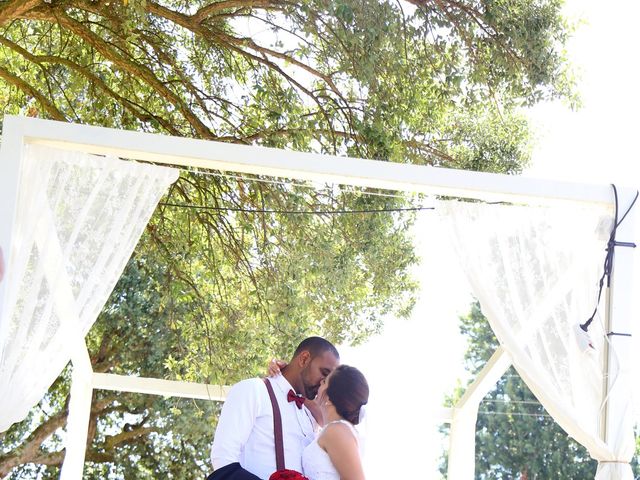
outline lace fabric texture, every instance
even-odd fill
[[[69,151],[31,145],[26,147],[19,183],[16,221],[11,248],[7,260],[6,296],[0,311],[0,431],[25,418],[30,408],[37,403],[70,359],[71,344],[76,341],[80,342],[93,324],[113,289],[160,198],[177,178],[179,172],[174,169]]]
[[[463,269],[497,338],[509,354],[514,366],[543,406],[569,434],[587,448],[593,457],[604,462],[631,459],[635,447],[631,403],[619,427],[618,437],[605,444],[600,438],[599,430],[602,418],[603,366],[606,336],[601,318],[597,317],[589,330],[594,347],[585,352],[576,337],[576,327],[590,317],[595,306],[606,246],[613,220],[612,212],[608,209],[559,206],[545,207],[494,205],[465,202],[442,202],[437,208],[451,234],[451,239]],[[617,463],[602,463],[601,468],[618,468],[621,473],[596,478],[632,479],[631,468]],[[625,370],[613,364],[613,371],[621,380]],[[628,382],[623,380],[616,388],[627,388]]]

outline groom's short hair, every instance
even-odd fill
[[[327,351],[330,351],[338,360],[340,357],[338,351],[332,343],[322,337],[314,336],[305,339],[300,343],[293,354],[293,358],[297,357],[301,352],[306,351],[310,353],[312,358],[322,354]]]

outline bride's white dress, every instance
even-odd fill
[[[303,473],[311,480],[340,480],[340,476],[333,465],[327,452],[318,445],[318,438],[322,435],[322,431],[316,438],[316,439],[304,449],[302,457]],[[351,423],[345,420],[338,420],[328,423],[327,426],[333,423],[342,423],[348,426],[353,434],[358,439],[357,432]]]

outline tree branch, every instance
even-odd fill
[[[104,448],[107,452],[111,450],[118,445],[122,443],[128,442],[134,439],[148,435],[150,433],[157,431],[155,428],[149,427],[145,427],[141,425],[137,425],[130,430],[121,432],[121,433],[111,436],[106,436],[104,444]]]
[[[206,27],[199,22],[195,21],[195,15],[190,17],[153,2],[147,2],[147,11],[171,21],[211,41],[215,39],[217,43],[225,45],[230,49],[245,57],[263,64],[276,71],[308,96],[324,111],[321,104],[313,93],[284,71],[266,56],[272,56],[286,61],[303,69],[314,76],[321,79],[344,101],[342,96],[331,77],[290,56],[259,45],[249,38],[238,38],[228,34],[219,29]],[[246,47],[263,55],[263,57],[249,53],[241,47]],[[220,3],[236,3],[235,2],[220,2],[211,5],[220,5]],[[325,112],[329,124],[329,119]]]
[[[269,9],[269,7],[277,7],[285,3],[281,1],[265,0],[223,0],[221,1],[213,2],[200,8],[192,17],[196,23],[201,23],[209,17],[230,9],[237,8],[256,8]]]
[[[215,139],[215,135],[202,122],[188,107],[180,97],[168,88],[158,79],[150,68],[127,59],[110,48],[109,44],[80,22],[67,15],[66,12],[63,12],[55,18],[50,18],[49,21],[56,21],[63,27],[67,29],[85,41],[99,52],[106,58],[125,71],[144,81],[150,86],[160,95],[176,107],[195,130],[201,138],[208,139]]]
[[[21,17],[34,8],[42,6],[42,0],[15,0],[11,1],[7,1],[0,5],[0,26],[4,26],[8,22]]]
[[[64,409],[46,420],[35,429],[19,447],[15,449],[9,454],[0,456],[0,478],[8,475],[13,468],[22,464],[30,462],[34,462],[39,455],[41,444],[58,429],[66,425],[68,410]]]
[[[180,132],[169,122],[165,119],[146,110],[140,105],[127,98],[120,95],[108,86],[106,82],[98,76],[94,74],[86,67],[78,64],[66,58],[53,55],[35,55],[18,45],[4,37],[0,37],[0,44],[4,45],[20,55],[27,60],[37,65],[50,64],[56,65],[57,64],[64,65],[86,78],[91,85],[95,85],[116,101],[141,121],[146,122],[154,119],[170,133],[180,137]]]
[[[63,121],[67,121],[65,115],[59,110],[40,92],[28,83],[7,70],[4,67],[0,66],[0,78],[15,86],[26,94],[35,98],[49,115],[53,119]]]

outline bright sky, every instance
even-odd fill
[[[432,479],[440,478],[437,467],[444,443],[437,431],[437,416],[444,398],[465,375],[462,364],[464,340],[458,333],[458,317],[468,311],[471,295],[466,281],[455,259],[437,229],[437,213],[425,212],[418,225],[417,248],[423,259],[418,273],[422,281],[422,294],[412,319],[406,322],[390,319],[382,335],[355,349],[342,348],[343,361],[361,368],[369,380],[371,393],[366,432],[367,440],[365,462],[369,480],[406,477]],[[638,81],[640,69],[637,52],[636,23],[640,15],[640,2],[632,0],[613,0],[605,3],[592,0],[567,0],[566,13],[573,20],[583,19],[568,47],[571,62],[577,67],[583,107],[575,113],[560,103],[540,105],[529,112],[537,135],[532,165],[524,175],[589,183],[613,183],[632,186],[640,184],[640,166],[634,144],[639,123],[635,117],[640,111],[640,99]]]

